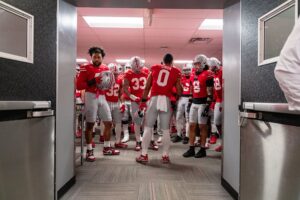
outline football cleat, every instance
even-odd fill
[[[189,140],[189,138],[188,137],[184,137],[182,143],[184,144],[188,144]]]
[[[127,144],[120,142],[121,143],[116,143],[114,144],[115,148],[126,148],[129,146]]]
[[[183,155],[183,157],[191,157],[195,156],[195,150],[191,148],[189,148],[188,151],[186,151]]]
[[[157,144],[156,145],[155,141],[151,141],[149,146],[149,150],[150,149],[157,151],[159,148]]]
[[[163,156],[162,157],[161,162],[164,164],[169,164],[170,162],[169,156],[165,156],[167,155]]]
[[[136,142],[135,152],[136,151],[140,151],[141,149],[141,142]]]
[[[94,162],[95,161],[95,157],[93,151],[94,150],[87,150],[86,153],[86,161],[90,162]]]
[[[159,144],[162,143],[162,136],[159,136],[157,140],[158,145]]]
[[[200,150],[196,153],[194,157],[197,158],[207,157],[206,156],[206,149],[202,148],[200,148]]]
[[[136,162],[144,164],[148,163],[148,155],[147,153],[144,157],[144,155],[140,155],[140,156],[136,158]]]
[[[223,148],[222,145],[220,145],[216,147],[215,150],[217,152],[222,152]]]
[[[177,135],[176,136],[172,138],[172,142],[174,143],[178,143],[178,142],[182,141],[182,137],[181,137]]]
[[[104,147],[103,150],[103,155],[119,155],[120,153],[120,151],[118,150],[113,149],[115,148],[109,147]]]

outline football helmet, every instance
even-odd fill
[[[213,57],[211,57],[210,59],[209,57],[208,64],[209,66],[211,71],[216,71],[220,69],[221,63],[217,58]]]
[[[117,68],[118,74],[122,74],[124,72],[123,67],[119,64],[118,63]]]
[[[132,69],[132,68],[130,64],[131,63],[126,63],[124,66],[124,72],[126,72],[130,69]]]
[[[191,74],[193,66],[191,63],[189,63],[185,64],[182,68],[182,74],[186,76],[189,76]]]
[[[194,69],[195,67],[196,72],[200,72],[204,69],[207,64],[207,62],[208,58],[203,54],[200,54],[196,55],[193,61]]]
[[[100,81],[101,82],[96,84],[99,89],[104,90],[110,89],[114,84],[115,83],[115,79],[113,73],[110,71],[102,71],[99,75]]]
[[[130,64],[132,68],[132,69],[135,73],[139,73],[141,70],[143,66],[143,64],[140,57],[136,56],[132,57],[130,60]]]
[[[119,74],[118,65],[115,63],[109,63],[108,66],[109,70],[114,74]]]

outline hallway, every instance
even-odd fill
[[[155,152],[150,150],[149,161],[148,165],[142,165],[135,162],[135,158],[137,154],[133,149],[135,143],[129,142],[129,149],[121,151],[121,155],[114,157],[103,157],[102,153],[98,153],[102,150],[102,145],[96,145],[95,153],[97,160],[93,163],[84,162],[84,166],[76,168],[76,184],[60,199],[65,200],[86,200],[107,199],[111,200],[120,199],[135,199],[144,200],[148,199],[167,200],[199,200],[203,199],[218,200],[228,200],[232,199],[228,193],[223,188],[220,183],[221,177],[221,154],[212,151],[208,151],[208,157],[204,159],[198,159],[192,158],[186,159],[182,157],[182,153],[186,150],[187,146],[180,144],[172,144],[170,157],[172,164],[166,165],[160,163],[161,150]]]

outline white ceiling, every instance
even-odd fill
[[[104,60],[105,63],[114,62],[116,58],[125,59],[136,55],[146,60],[146,65],[150,65],[161,62],[162,58],[165,53],[173,53],[174,59],[183,60],[192,60],[196,54],[202,53],[209,57],[213,56],[222,59],[222,31],[198,30],[198,28],[204,19],[208,18],[215,19],[223,19],[223,10],[219,9],[207,9],[203,10],[197,9],[155,9],[151,10],[147,9],[108,8],[107,8],[78,8],[77,58],[85,58],[89,60],[90,58],[86,51],[92,46],[103,46],[107,55]],[[144,17],[144,29],[139,29],[97,28],[90,28],[81,16],[109,16]],[[207,37],[213,39],[207,43],[190,44],[189,41],[193,37]],[[167,46],[167,49],[161,49],[162,46]],[[153,13],[149,16],[149,11]],[[152,23],[149,22],[152,17]]]

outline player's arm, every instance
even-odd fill
[[[118,98],[121,103],[122,101],[122,97],[121,99],[122,95],[122,91],[123,91],[122,81],[121,84],[118,85],[120,85],[118,93]]]
[[[123,92],[128,96],[132,95],[131,94],[128,89],[129,87],[129,81],[125,78],[124,77],[123,86]]]
[[[181,79],[179,78],[177,78],[176,85],[175,84],[177,95],[179,98],[182,94],[183,88],[181,83]]]
[[[210,102],[213,100],[213,88],[214,82],[213,78],[208,78],[206,81],[207,98],[207,101]]]
[[[78,78],[76,82],[76,89],[79,90],[84,90],[88,88],[87,77],[87,72],[85,68],[83,66],[82,68],[81,66],[80,71]]]
[[[142,97],[142,101],[147,101],[148,97],[148,95],[152,86],[152,73],[150,73],[148,77],[144,91]]]

